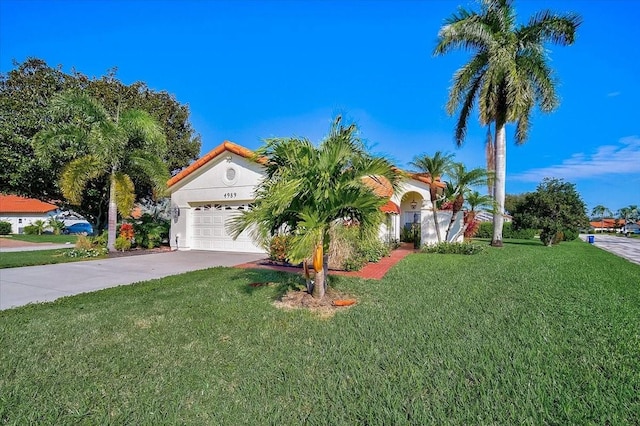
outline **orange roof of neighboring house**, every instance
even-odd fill
[[[407,173],[407,175],[411,178],[427,184],[431,185],[432,181],[438,187],[442,188],[446,188],[446,184],[441,181],[439,177],[436,178],[434,182],[429,174],[425,173]]]
[[[0,194],[0,213],[45,213],[59,209],[56,205],[48,203],[35,199],[23,197],[15,195],[8,195]]]
[[[245,158],[252,158],[254,154],[251,150],[226,140],[224,142],[203,156],[174,176],[168,180],[167,185],[170,187],[188,176],[213,159],[225,151],[231,152]]]
[[[602,220],[591,221],[590,223],[591,227],[596,228],[609,228],[622,227],[624,224],[624,220],[619,220],[617,225],[616,223],[616,219],[606,218]]]

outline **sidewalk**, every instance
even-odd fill
[[[410,243],[403,243],[401,247],[393,251],[389,257],[385,257],[376,263],[369,263],[359,271],[338,271],[330,270],[328,275],[334,275],[354,277],[366,279],[374,279],[379,280],[383,278],[387,271],[401,260],[410,254],[417,252]],[[252,269],[266,269],[294,273],[302,273],[302,269],[298,267],[290,267],[267,264],[263,259],[261,260],[246,263],[236,266],[237,268]]]

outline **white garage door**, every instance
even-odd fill
[[[204,204],[192,206],[191,211],[192,216],[191,235],[191,248],[198,250],[229,251],[238,252],[264,252],[264,250],[254,244],[245,231],[235,240],[228,234],[225,228],[226,221],[241,212],[249,208],[248,203],[236,202],[238,203],[218,203],[212,202]]]

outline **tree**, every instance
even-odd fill
[[[446,231],[446,241],[452,241],[455,236],[451,236],[450,234],[457,215],[462,209],[464,202],[464,195],[474,186],[486,184],[488,176],[486,169],[480,168],[476,168],[471,170],[467,170],[464,164],[456,162],[452,164],[448,173],[453,189],[454,198],[453,203],[452,216]]]
[[[505,211],[512,215],[518,210],[520,205],[524,202],[528,193],[523,193],[519,194],[505,194],[505,201],[504,205]]]
[[[74,145],[78,155],[68,161],[63,170],[60,180],[60,185],[63,195],[74,205],[80,204],[88,183],[104,176],[108,177],[109,204],[108,209],[108,231],[107,248],[113,251],[116,235],[117,210],[123,215],[129,215],[135,200],[135,187],[131,176],[146,177],[153,187],[155,194],[161,195],[164,191],[169,174],[161,158],[166,150],[165,138],[161,126],[146,111],[134,110],[116,111],[116,115],[112,117],[98,101],[84,94],[71,91],[58,94],[51,100],[49,110],[52,123],[34,136],[34,145],[38,156],[45,163],[50,162],[54,153],[60,152],[65,146]]]
[[[248,229],[255,241],[266,246],[272,236],[287,230],[293,235],[288,258],[292,263],[306,261],[312,255],[316,274],[312,292],[313,298],[323,298],[325,293],[328,256],[330,241],[330,228],[345,220],[358,225],[362,238],[376,237],[384,217],[380,207],[386,203],[388,198],[376,194],[369,181],[396,189],[400,180],[400,174],[387,160],[369,155],[357,135],[357,127],[353,124],[346,126],[342,124],[341,117],[336,117],[329,134],[317,148],[306,138],[280,138],[270,139],[255,153],[265,168],[265,178],[258,184],[253,208],[237,216],[226,225],[233,237]]]
[[[535,192],[527,194],[524,202],[514,216],[514,225],[519,229],[530,228],[541,229],[541,241],[548,246],[559,242],[560,232],[565,231],[578,232],[579,228],[588,224],[585,204],[576,190],[574,184],[565,182],[561,179],[552,179],[546,178],[538,186]]]
[[[604,233],[604,223],[605,215],[610,214],[610,210],[606,207],[602,205],[598,205],[593,208],[591,212],[595,220],[595,218],[599,218],[601,221],[601,232]]]
[[[456,72],[446,108],[449,114],[453,115],[459,110],[454,139],[459,147],[463,143],[466,135],[468,118],[477,100],[481,125],[495,124],[495,169],[494,190],[495,202],[493,246],[501,246],[504,215],[506,168],[506,124],[516,122],[515,142],[520,145],[526,141],[533,107],[537,104],[543,112],[552,112],[559,103],[555,90],[555,85],[544,45],[548,42],[564,45],[573,45],[576,30],[580,23],[580,18],[576,14],[558,15],[548,11],[542,11],[533,16],[527,25],[516,26],[516,15],[512,0],[483,0],[480,13],[460,8],[459,12],[449,18],[439,32],[434,55],[443,55],[455,49],[468,50],[474,54],[470,61]]]
[[[469,190],[466,194],[465,201],[468,207],[471,212],[475,212],[477,208],[482,207],[488,207],[493,205],[493,199],[488,195],[482,195],[477,191],[473,191]]]
[[[62,208],[66,208],[59,185],[59,176],[69,160],[83,154],[74,144],[68,144],[63,151],[56,147],[51,148],[50,161],[45,162],[35,155],[33,136],[48,126],[48,113],[50,100],[57,94],[70,89],[81,91],[98,100],[113,118],[119,111],[134,109],[145,110],[161,124],[165,134],[167,148],[162,157],[170,171],[177,171],[187,166],[199,156],[201,142],[190,125],[188,107],[178,103],[175,97],[164,91],[152,91],[142,81],[127,85],[117,80],[114,68],[101,78],[90,78],[78,72],[64,73],[60,67],[54,68],[48,66],[45,61],[35,58],[30,58],[21,64],[13,63],[17,67],[5,74],[0,74],[0,192],[17,194],[56,203]],[[108,192],[105,177],[103,182],[93,181],[88,183],[80,206],[74,206],[75,211],[83,215],[100,229],[106,220],[108,208]],[[133,174],[132,178],[135,184],[136,198],[151,198],[152,188],[145,178]]]
[[[432,157],[425,154],[421,156],[417,156],[410,164],[419,170],[419,173],[424,173],[428,175],[433,182],[447,173],[450,169],[453,162],[454,154],[447,154],[437,151]],[[431,207],[438,243],[442,242],[442,239],[437,214],[437,202],[439,198],[436,185],[430,185],[430,197]]]

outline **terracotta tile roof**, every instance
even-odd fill
[[[616,225],[616,219],[606,218],[603,220],[599,220],[591,221],[590,224],[593,228],[600,228],[604,226],[606,228],[612,228],[619,227],[623,226],[624,222],[624,220],[620,220],[618,225]]]
[[[395,203],[390,200],[389,199],[386,204],[381,207],[380,208],[381,211],[385,213],[400,214],[400,207]]]
[[[380,197],[384,197],[389,198],[393,195],[393,190],[392,186],[390,182],[386,177],[382,176],[367,176],[363,178],[362,177],[362,181],[373,190],[374,193]]]
[[[210,161],[226,151],[236,154],[247,159],[252,158],[254,154],[253,151],[236,144],[229,141],[224,141],[224,142],[197,160],[179,173],[167,181],[167,186],[170,187],[188,176]]]
[[[167,181],[167,186],[170,187],[182,180],[224,152],[227,151],[234,153],[244,158],[250,159],[254,157],[254,152],[246,148],[232,142],[226,140],[221,144],[213,149]],[[412,173],[406,172],[396,167],[395,170],[412,179],[431,185],[432,181],[431,177],[425,173]],[[391,190],[391,186],[388,182],[385,184],[383,183],[381,189],[376,189],[376,193],[380,191],[379,195],[384,196],[392,196],[392,191],[387,195],[383,195],[384,188],[388,186],[387,191]],[[433,183],[440,188],[445,188],[446,184],[440,181],[437,177]]]
[[[35,199],[22,197],[14,195],[8,195],[0,194],[0,213],[45,213],[59,209],[56,205],[48,203]]]

